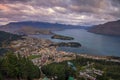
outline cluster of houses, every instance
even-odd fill
[[[89,61],[85,67],[84,65],[84,69],[79,72],[79,77],[82,77],[86,79],[84,80],[96,80],[97,75],[98,76],[102,76],[104,72],[100,70],[96,69],[93,67],[94,63],[89,64]]]
[[[76,57],[76,55],[72,53],[68,52],[60,51],[57,50],[57,47],[53,46],[49,46],[52,42],[48,40],[42,39],[33,38],[29,37],[25,37],[25,38],[26,39],[22,40],[13,41],[10,46],[15,52],[17,54],[19,54],[26,57],[34,56],[38,56],[37,55],[39,56],[31,59],[33,63],[41,68],[41,66],[49,64],[55,62],[59,63],[60,62],[67,60],[75,59]],[[89,64],[89,62],[87,66],[85,66],[85,69],[80,71],[79,73],[79,77],[84,77],[86,79],[92,80],[96,80],[96,75],[98,75],[102,76],[103,72],[103,71],[95,69],[96,68],[92,68],[90,67],[94,64]],[[83,54],[78,55],[86,58],[102,59],[107,59],[104,57],[98,57],[90,56]],[[74,67],[72,68],[76,70]]]
[[[52,42],[48,40],[44,39],[40,39],[28,37],[24,37],[26,38],[23,40],[21,40],[13,41],[10,46],[15,52],[17,54],[19,54],[26,57],[37,55],[39,55],[41,56],[33,59],[32,60],[35,65],[41,66],[47,64],[49,64],[53,62],[61,62],[66,60],[70,60],[76,57],[75,56],[73,53],[61,51],[57,51],[57,48],[54,46],[49,46]]]

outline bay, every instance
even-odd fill
[[[59,31],[54,31],[53,33],[61,35],[73,37],[75,39],[73,40],[64,40],[52,39],[50,38],[51,36],[52,35],[45,37],[45,35],[41,36],[40,35],[38,36],[37,34],[37,37],[41,37],[52,40],[52,41],[57,42],[77,42],[81,43],[82,47],[78,48],[64,47],[59,47],[58,50],[66,51],[68,52],[72,52],[80,54],[84,54],[97,55],[112,56],[120,56],[120,37],[118,36],[113,36],[103,35],[91,33],[84,29],[67,29]]]

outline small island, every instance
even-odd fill
[[[75,48],[80,47],[81,47],[81,44],[77,42],[62,42],[58,43],[50,44],[50,46],[54,46],[63,47],[77,47]]]
[[[54,39],[67,40],[73,40],[75,38],[66,36],[56,34],[54,35],[50,38]]]

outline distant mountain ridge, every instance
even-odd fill
[[[80,27],[82,26],[70,25],[63,24],[53,23],[44,22],[34,21],[24,21],[20,22],[12,22],[5,25],[0,26],[1,27],[14,27],[12,28],[17,27],[29,26],[34,27],[47,28],[51,28],[62,27],[60,28],[67,27],[67,28],[70,27],[68,28],[75,27]]]
[[[116,21],[108,22],[104,24],[97,25],[89,29],[88,31],[93,33],[102,34],[109,35],[120,36],[120,20]]]
[[[12,33],[16,32],[15,33],[18,31],[22,31],[23,28],[34,28],[32,29],[36,28],[39,29],[37,28],[44,30],[42,29],[47,30],[58,30],[65,29],[78,28],[86,28],[83,26],[69,25],[54,23],[49,23],[45,22],[31,21],[23,21],[21,22],[12,22],[5,25],[0,26],[0,30],[10,32],[14,32]]]

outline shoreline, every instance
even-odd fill
[[[95,53],[93,52],[93,53],[89,53],[90,52],[82,51],[82,53],[86,53],[91,55],[99,55],[99,56],[113,56],[114,57],[114,56],[117,57],[117,54],[120,55],[117,53],[117,50],[116,50],[116,54],[115,55],[111,52],[110,53],[104,52],[104,50],[100,52],[103,52],[101,55],[99,52],[98,53]],[[43,37],[40,36],[40,37],[44,39],[49,39],[46,37],[44,38],[44,36],[51,36],[57,33],[54,33],[55,30],[54,31],[51,30],[50,32],[52,32],[53,34],[32,34],[35,35],[34,38],[37,37],[39,39],[39,36],[38,35],[42,35]],[[76,51],[74,51],[74,49],[73,50],[72,49],[70,50],[72,52],[76,53]],[[61,42],[67,42],[68,40],[67,41],[64,40],[64,41],[61,40]],[[77,53],[81,53],[81,51],[79,51]],[[52,41],[54,42],[54,40],[52,40],[50,39]],[[58,30],[58,31],[61,31],[61,30]],[[56,42],[56,39],[55,39],[55,42]],[[60,40],[58,39],[58,41]],[[79,43],[81,43],[80,41]],[[60,50],[62,50],[61,48]],[[71,41],[74,42],[74,41]],[[84,43],[83,46],[84,46]],[[67,48],[66,49],[67,50]],[[104,54],[106,54],[104,55]],[[109,54],[111,54],[109,55]],[[30,37],[30,36],[29,37]],[[31,37],[32,37],[32,36]],[[37,36],[38,36],[38,37]],[[50,37],[49,38],[50,38]],[[116,48],[117,49],[117,48]],[[68,49],[69,50],[69,49]],[[76,49],[75,49],[76,50]],[[78,49],[77,49],[78,50]],[[86,50],[86,49],[85,49]],[[64,50],[63,50],[64,51]],[[72,51],[71,50],[72,50]],[[119,51],[119,50],[118,50]],[[99,54],[98,54],[99,53]],[[100,54],[100,55],[99,54]],[[120,57],[120,56],[119,57]]]
[[[21,55],[29,58],[30,57],[34,57],[31,59],[34,64],[40,67],[41,66],[53,63],[53,62],[57,62],[57,63],[69,60],[72,60],[76,58],[76,56],[80,56],[81,57],[93,59],[98,60],[104,60],[113,62],[117,62],[120,63],[120,57],[118,57],[118,59],[113,58],[113,56],[99,56],[87,54],[78,54],[70,52],[60,51],[57,50],[57,47],[54,46],[50,47],[49,45],[53,43],[55,43],[47,39],[40,39],[28,37],[25,37],[25,40],[21,40],[15,41],[12,42],[9,47],[14,50],[15,54],[19,54]]]

